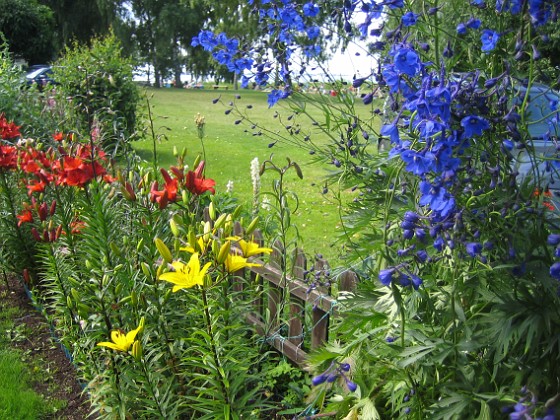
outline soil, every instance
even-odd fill
[[[91,410],[88,398],[77,379],[77,373],[74,366],[51,334],[49,326],[45,319],[30,301],[21,282],[14,278],[8,277],[9,289],[4,280],[0,282],[0,307],[18,307],[22,315],[15,320],[16,324],[15,330],[24,332],[25,336],[13,341],[13,346],[22,351],[31,368],[35,381],[32,385],[35,391],[49,400],[61,400],[67,403],[49,418],[60,420],[77,420],[86,419]],[[33,369],[34,365],[44,373],[33,374]]]

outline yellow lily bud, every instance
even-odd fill
[[[174,219],[171,219],[169,223],[170,223],[170,227],[173,235],[176,237],[178,237],[180,233],[179,228],[177,224]]]
[[[119,170],[117,170],[117,179],[120,184],[124,184],[124,178],[122,174],[122,172],[119,168]]]
[[[230,253],[231,247],[231,241],[226,241],[221,247],[218,256],[217,261],[219,264],[223,264],[226,260],[229,253]]]
[[[201,156],[199,153],[196,158],[193,164],[193,168],[197,168],[201,160]]]
[[[189,229],[188,236],[188,241],[190,245],[194,250],[196,252],[202,252],[202,250],[198,249],[197,250],[198,244],[198,240],[197,242],[196,236],[193,230],[191,229]]]
[[[234,219],[238,219],[240,214],[242,210],[242,206],[240,205],[236,207],[236,208],[232,214],[232,218]]]
[[[142,271],[146,277],[151,277],[152,275],[150,269],[150,268],[147,263],[143,262],[142,261],[141,267]]]
[[[156,247],[161,255],[165,262],[170,263],[174,260],[171,253],[169,249],[161,239],[157,238],[154,239],[154,240]]]
[[[215,222],[214,225],[214,229],[217,230],[221,228],[225,222],[226,219],[228,215],[227,213],[222,213]]]
[[[142,346],[139,340],[135,340],[132,347],[132,355],[137,362],[140,362],[142,358]]]
[[[137,252],[141,252],[140,251],[142,248],[144,244],[144,238],[141,238],[139,242],[138,243],[136,248]]]
[[[176,157],[178,156],[178,150],[176,146],[173,146],[173,156]]]
[[[121,293],[123,286],[123,285],[124,284],[121,283],[117,284],[117,285],[115,289],[115,294],[118,295]]]
[[[186,190],[183,190],[181,195],[183,204],[188,204],[188,195]]]
[[[210,217],[213,222],[216,218],[216,210],[213,202],[211,202],[208,208]]]
[[[138,300],[137,293],[133,290],[131,293],[130,297],[131,303],[133,306],[137,306],[138,302]]]
[[[250,235],[256,228],[260,219],[259,220],[259,216],[256,216],[251,222],[247,228],[246,231],[246,235]]]

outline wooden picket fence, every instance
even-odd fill
[[[331,288],[322,286],[311,288],[304,278],[308,262],[302,250],[296,250],[293,256],[293,263],[288,276],[281,271],[283,254],[280,243],[275,243],[268,262],[258,267],[247,267],[238,274],[245,277],[250,285],[257,290],[257,297],[252,303],[252,310],[246,315],[246,319],[269,344],[299,366],[303,368],[308,351],[316,348],[328,340],[330,319],[337,314],[337,299],[331,295]],[[343,291],[352,291],[356,285],[357,277],[355,273],[348,271],[338,276],[336,285],[339,293]],[[313,263],[313,272],[329,267],[326,261],[319,259]],[[252,235],[253,241],[263,244],[261,233],[257,230]],[[243,237],[243,229],[236,223],[234,230],[235,235]],[[241,292],[243,284],[236,284],[236,290]]]

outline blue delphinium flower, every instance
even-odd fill
[[[550,268],[550,273],[551,277],[556,278],[554,279],[560,280],[560,262],[555,262]]]
[[[461,35],[465,35],[467,32],[467,25],[466,27],[465,23],[462,22],[457,25],[456,30],[457,34]]]
[[[396,123],[392,123],[394,124],[387,124],[382,126],[380,131],[380,135],[389,138],[391,143],[400,143],[400,139],[398,127],[397,127]]]
[[[414,76],[420,71],[421,67],[421,63],[420,58],[416,52],[411,48],[407,47],[403,47],[398,50],[394,56],[394,65],[396,69],[401,73],[405,74],[409,76]]]
[[[312,2],[311,2],[304,4],[303,9],[304,15],[308,17],[314,17],[318,15],[320,11],[320,7],[316,4]]]
[[[192,38],[191,44],[194,48],[199,45],[203,47],[203,49],[207,51],[211,51],[218,46],[218,42],[214,35],[213,31],[201,31],[198,35]]]
[[[540,26],[545,24],[553,15],[552,10],[554,2],[549,0],[529,0],[529,14],[532,22],[534,26]]]
[[[464,138],[471,138],[475,136],[480,136],[484,130],[489,129],[490,125],[488,121],[484,118],[472,115],[465,117],[461,120],[461,125],[464,129]]]
[[[411,12],[408,12],[403,15],[401,19],[403,26],[408,27],[413,26],[417,23],[418,17],[419,15],[415,13]]]
[[[391,268],[385,269],[380,271],[379,275],[379,279],[381,283],[385,286],[389,286],[391,284],[393,275],[395,272],[395,268],[393,267]]]
[[[428,206],[437,214],[443,218],[448,217],[455,208],[455,198],[442,186],[437,184],[433,184],[427,181],[421,181],[419,187],[421,195],[419,202],[419,205],[424,206]]]
[[[478,19],[474,18],[470,18],[467,22],[466,25],[468,28],[473,29],[479,29],[481,25],[481,21]]]
[[[490,52],[494,50],[500,37],[498,33],[493,31],[489,29],[484,29],[481,35],[481,44],[482,42],[481,50],[484,52]]]
[[[268,95],[268,99],[267,99],[269,106],[269,108],[275,105],[280,99],[284,99],[288,97],[289,95],[289,90],[287,90],[273,89]]]
[[[470,242],[465,245],[466,251],[469,256],[474,257],[475,257],[480,254],[482,250],[482,246],[480,243],[476,242]]]
[[[513,15],[520,13],[522,9],[522,5],[523,1],[521,0],[497,0],[496,3],[496,11],[500,13],[504,11],[507,11]]]

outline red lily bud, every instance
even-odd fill
[[[39,206],[38,211],[39,218],[41,221],[45,221],[48,215],[47,206],[46,202],[44,202]]]
[[[43,241],[42,240],[36,228],[34,226],[31,230],[31,233],[35,240],[37,240],[39,242]]]
[[[128,193],[130,196],[130,201],[134,201],[136,200],[136,196],[132,186],[129,182],[126,182],[125,185],[125,189]]]
[[[50,211],[49,213],[51,217],[53,216],[56,210],[56,200],[53,200],[50,207]]]

